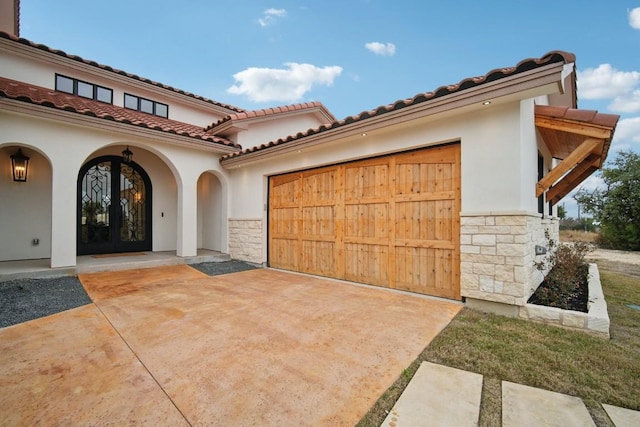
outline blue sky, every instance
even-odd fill
[[[259,0],[185,0],[181,2],[165,0],[112,0],[105,2],[78,0],[21,0],[21,37],[221,102],[249,110],[309,101],[321,101],[338,119],[396,101],[502,67],[512,66],[526,58],[539,57],[552,50],[565,50],[577,55],[579,107],[621,115],[609,158],[625,148],[640,153],[640,1],[528,0],[496,0],[485,2],[461,0],[438,1],[420,0],[393,1],[383,0]],[[568,196],[564,200],[570,213],[575,216],[573,201]],[[593,176],[585,185],[591,188],[599,183]]]

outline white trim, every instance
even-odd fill
[[[153,129],[119,122],[58,109],[6,98],[0,98],[1,111],[17,113],[65,123],[77,126],[81,126],[113,132],[115,130],[130,135],[158,140],[177,146],[186,147],[221,154],[232,153],[238,151],[238,147],[226,147],[221,144]]]
[[[199,109],[205,108],[218,114],[225,116],[245,110],[238,108],[239,111],[223,107],[212,101],[208,102],[197,98],[198,95],[191,96],[177,92],[181,89],[173,90],[161,87],[162,83],[155,84],[142,81],[135,78],[120,74],[118,70],[128,74],[134,74],[110,67],[113,71],[101,68],[102,64],[82,58],[83,61],[94,62],[98,65],[93,65],[46,50],[41,49],[9,39],[0,38],[0,48],[18,55],[50,65],[54,64],[69,69],[97,76],[145,91],[151,92],[161,97],[169,97],[179,102],[188,104]],[[137,76],[141,79],[152,80]]]
[[[561,83],[561,74],[564,69],[564,63],[554,63],[539,68],[509,76],[468,89],[455,92],[448,95],[432,99],[390,112],[380,114],[345,125],[254,152],[222,160],[221,165],[226,168],[242,166],[282,154],[344,138],[354,137],[365,132],[371,132],[377,129],[401,124],[412,120],[463,109],[471,110],[483,108],[481,102],[490,99],[493,106],[501,103],[530,98],[562,90]]]

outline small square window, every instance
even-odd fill
[[[167,118],[168,118],[168,105],[160,103],[156,103],[156,105],[155,114],[162,117]]]
[[[149,100],[142,98],[140,98],[140,111],[147,113],[152,114],[154,113],[153,106],[153,102]]]
[[[73,83],[73,79],[64,76],[58,75],[56,75],[56,90],[72,94],[74,93]]]
[[[110,89],[98,86],[96,88],[96,99],[99,101],[111,104],[113,101],[113,91]]]
[[[134,109],[134,110],[138,110],[138,98],[134,96],[127,94],[125,94],[124,99],[124,104],[125,108]]]
[[[94,97],[94,85],[80,81],[78,81],[78,94],[79,96],[91,99],[95,98]]]

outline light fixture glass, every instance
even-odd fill
[[[127,164],[131,163],[133,154],[130,150],[128,145],[126,148],[122,153],[123,162]]]
[[[19,148],[17,153],[11,156],[10,155],[11,161],[13,177],[13,180],[17,182],[26,182],[28,174],[29,158],[23,154],[20,148]]]

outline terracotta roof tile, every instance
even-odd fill
[[[554,63],[568,63],[575,62],[575,55],[564,51],[552,51],[539,58],[529,58],[521,61],[513,67],[499,68],[494,69],[482,76],[466,78],[456,84],[442,86],[431,92],[421,93],[411,98],[399,100],[391,104],[380,106],[372,110],[364,111],[357,115],[347,117],[341,120],[293,135],[223,156],[220,161],[222,161],[263,150],[274,146],[284,144],[339,127],[364,120],[444,96],[531,70]]]
[[[211,131],[225,123],[232,121],[237,121],[266,116],[282,113],[298,111],[315,108],[321,108],[333,121],[335,118],[326,108],[322,103],[315,101],[313,102],[309,102],[268,108],[264,109],[240,112],[231,114],[216,122],[210,125],[206,129],[206,131]]]
[[[109,66],[100,64],[94,61],[88,60],[78,56],[69,54],[61,50],[52,49],[43,44],[38,44],[26,39],[22,38],[0,31],[0,37],[9,40],[37,49],[51,53],[79,62],[107,71],[136,80],[189,97],[236,112],[240,112],[244,111],[243,109],[211,100],[201,96],[166,85],[120,70],[113,68]]]
[[[202,127],[112,105],[96,101],[38,86],[31,85],[21,82],[0,77],[0,96],[28,103],[98,118],[183,136],[235,148],[241,148],[240,146],[224,138],[207,135]]]
[[[600,113],[595,110],[585,110],[559,106],[554,106],[536,105],[535,110],[535,115],[582,122],[610,128],[615,128],[619,118],[619,116],[610,114]]]

